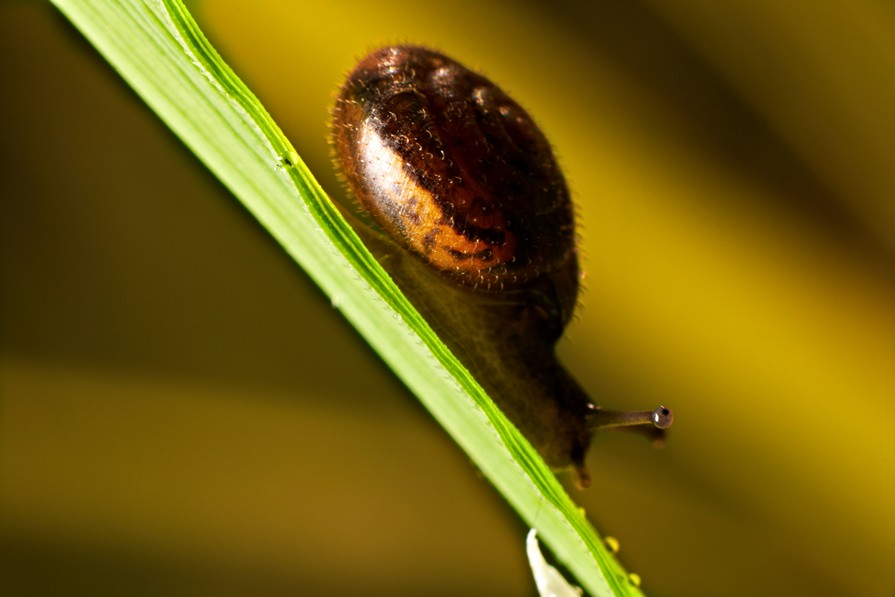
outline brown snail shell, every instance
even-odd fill
[[[589,483],[584,461],[593,428],[621,415],[594,407],[585,393],[556,360],[554,346],[569,321],[578,296],[580,274],[576,249],[573,207],[564,178],[546,139],[526,111],[489,80],[436,51],[416,46],[393,46],[379,49],[360,61],[341,87],[333,113],[331,141],[349,189],[385,234],[360,225],[359,232],[382,258],[387,270],[432,326],[552,467],[576,469],[579,486]]]

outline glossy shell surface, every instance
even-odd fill
[[[376,51],[362,60],[348,77],[339,94],[333,114],[333,145],[350,189],[376,222],[402,246],[459,283],[483,291],[522,288],[540,277],[565,269],[576,281],[569,290],[577,294],[577,263],[572,204],[563,178],[546,139],[527,113],[491,81],[438,52],[415,46],[392,46]]]

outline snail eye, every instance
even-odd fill
[[[651,421],[656,428],[663,429],[667,429],[672,425],[673,419],[673,413],[668,407],[660,406],[654,410],[651,417]]]

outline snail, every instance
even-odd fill
[[[662,406],[652,411],[622,412],[598,408],[558,361],[554,349],[578,301],[580,275],[572,201],[563,176],[544,135],[524,109],[488,79],[440,53],[423,47],[401,45],[381,48],[361,60],[340,88],[332,114],[331,140],[336,160],[349,190],[372,221],[354,226],[411,302],[554,470],[573,469],[578,487],[588,487],[589,477],[584,461],[594,429],[647,424],[663,430],[672,423],[672,411]]]

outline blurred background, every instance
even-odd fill
[[[575,2],[332,2],[311,9],[289,2],[192,2],[193,13],[215,46],[264,103],[330,195],[345,198],[330,165],[326,128],[332,93],[355,60],[379,45],[396,42],[426,43],[487,74],[527,108],[551,139],[577,202],[586,277],[581,309],[560,348],[564,361],[600,404],[616,408],[674,407],[677,421],[662,452],[633,434],[602,433],[589,454],[593,488],[571,493],[601,532],[620,540],[620,558],[650,595],[894,595],[895,586],[895,238],[895,7],[869,0]],[[291,261],[53,8],[41,2],[0,3],[0,526],[0,574],[5,594],[534,595],[523,548],[526,529],[458,449]]]

